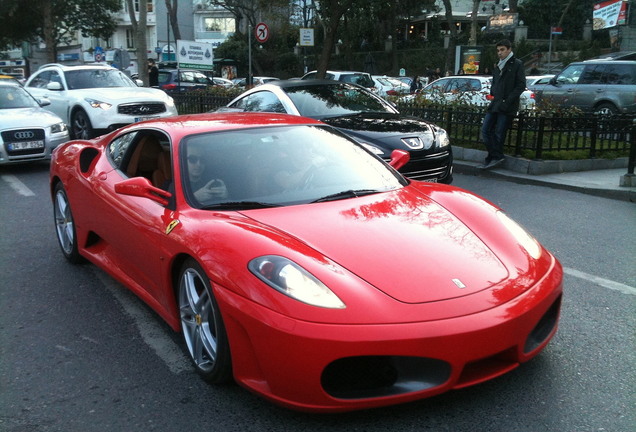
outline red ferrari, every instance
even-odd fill
[[[408,161],[408,153],[395,150],[390,165],[330,126],[307,118],[275,114],[229,113],[182,116],[135,123],[93,140],[75,140],[58,147],[53,154],[50,181],[57,237],[65,257],[73,263],[86,259],[105,270],[153,308],[176,331],[181,332],[195,368],[206,381],[217,383],[232,380],[271,401],[294,409],[320,412],[353,410],[407,402],[486,381],[507,372],[538,354],[556,332],[562,295],[562,269],[557,259],[499,208],[469,192],[452,186],[407,180],[396,170]]]

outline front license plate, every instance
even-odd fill
[[[44,148],[44,140],[36,140],[34,141],[30,141],[18,142],[8,143],[8,148],[10,151],[30,149],[39,149]]]
[[[135,122],[138,122],[153,119],[159,118],[159,116],[148,116],[144,117],[137,117],[135,118]]]
[[[439,181],[436,179],[426,179],[422,181],[426,182],[436,183]]]

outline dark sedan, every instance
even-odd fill
[[[388,161],[393,150],[398,149],[407,150],[410,154],[410,161],[399,171],[409,178],[426,181],[446,183],[452,183],[452,151],[446,131],[434,124],[415,117],[400,114],[390,103],[357,85],[328,80],[313,80],[307,81],[292,80],[273,82],[259,86],[242,94],[229,103],[223,110],[238,110],[252,112],[272,112],[294,114],[317,119],[337,128],[364,145],[375,154]]]

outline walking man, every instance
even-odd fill
[[[482,137],[488,153],[484,165],[480,165],[479,168],[490,169],[504,162],[503,147],[507,133],[513,119],[519,108],[520,97],[526,87],[526,83],[523,62],[515,57],[509,40],[503,39],[496,44],[497,54],[499,61],[493,72],[493,79],[490,91],[492,98],[482,125]]]

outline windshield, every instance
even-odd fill
[[[242,209],[292,205],[327,200],[344,199],[372,193],[379,193],[400,188],[407,181],[381,160],[334,129],[326,126],[276,126],[233,131],[216,132],[186,137],[182,142],[180,150],[184,193],[191,205],[198,208],[238,210]]]
[[[21,87],[17,86],[0,86],[0,109],[28,108],[35,107],[39,107],[39,105],[33,97],[25,90]]]
[[[86,69],[82,70],[66,71],[66,78],[69,90],[93,88],[130,87],[137,87],[135,83],[123,73],[117,70],[111,69]]]
[[[331,84],[312,85],[286,88],[286,92],[299,111],[300,115],[318,119],[328,117],[348,115],[363,112],[397,113],[394,109],[380,98],[363,89],[352,85],[335,83]]]

